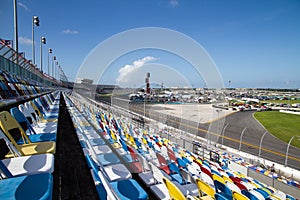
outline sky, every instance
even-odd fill
[[[144,85],[146,73],[150,71],[152,83],[172,87],[207,87],[207,73],[200,71],[210,64],[217,69],[225,87],[270,88],[300,88],[300,0],[271,0],[267,1],[255,0],[124,0],[78,0],[74,1],[68,0],[17,0],[18,7],[19,51],[25,52],[26,58],[32,59],[32,18],[35,14],[40,20],[40,27],[35,27],[36,61],[39,67],[40,49],[40,37],[46,37],[47,44],[43,46],[43,66],[47,66],[47,49],[52,48],[59,64],[70,81],[74,81],[77,77],[86,78],[91,74],[98,72],[95,68],[103,68],[105,72],[97,77],[94,81],[105,84],[118,84],[125,87],[138,87]],[[90,72],[86,74],[79,70],[89,62],[91,55],[106,44],[111,42],[111,38],[131,30],[147,28],[148,27],[155,27],[177,32],[180,35],[184,35],[188,40],[192,40],[199,45],[211,60],[211,63],[202,63],[202,69],[197,71],[193,62],[182,55],[178,55],[171,50],[162,47],[133,49],[119,55],[106,66],[101,66],[101,60],[105,60],[105,52],[94,57],[93,65],[86,70]],[[0,39],[14,39],[13,6],[13,0],[0,0]],[[136,40],[144,40],[146,44],[151,44],[151,35],[145,34],[136,36]],[[123,40],[111,49],[107,49],[107,53],[116,52],[123,47]],[[174,40],[168,42],[177,47],[184,46],[185,42],[178,43]],[[191,49],[184,49],[190,54],[198,54]]]

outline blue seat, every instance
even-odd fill
[[[58,105],[50,105],[51,102],[47,102],[46,97],[42,96],[40,97],[37,98],[37,99],[44,108],[46,111],[57,112],[59,111],[59,109]]]
[[[253,189],[255,190],[264,196],[264,198],[268,198],[269,196],[269,194],[264,190],[260,188],[255,188],[257,189]]]
[[[127,152],[129,152],[127,145],[125,141],[121,139],[119,139],[119,143],[120,142],[123,149]]]
[[[92,138],[94,139],[89,139],[89,143],[90,142],[92,146],[97,146],[106,144],[105,143],[105,141],[101,138]]]
[[[105,154],[98,154],[97,157],[98,161],[104,166],[109,165],[120,163],[120,161],[118,157],[113,153],[109,153]]]
[[[233,199],[228,199],[228,198],[219,193],[216,193],[215,195],[215,199],[218,200],[231,200]]]
[[[184,160],[180,158],[176,158],[179,168],[187,169],[187,164]]]
[[[182,160],[187,164],[191,164],[191,161],[186,158],[187,157],[182,157]]]
[[[107,193],[99,176],[98,175],[99,168],[98,167],[96,163],[91,159],[89,155],[86,155],[86,158],[89,168],[93,169],[92,170],[92,172],[94,176],[92,177],[99,183],[96,186],[96,188],[98,195],[100,198],[101,199],[107,199]]]
[[[288,194],[286,194],[286,199],[295,200],[296,200],[294,197]]]
[[[42,115],[44,119],[56,119],[58,118],[58,114],[56,112],[52,113],[50,113],[46,112],[42,106],[35,100],[33,100],[33,102],[34,104]]]
[[[144,189],[133,179],[127,179],[129,180],[124,180],[113,182],[110,183],[112,187],[120,199],[125,200],[134,200],[132,199],[139,200],[144,200],[148,199],[148,196]]]
[[[172,162],[173,163],[169,163],[168,166],[170,170],[170,172],[171,172],[169,176],[173,179],[171,180],[174,180],[178,182],[178,183],[182,185],[183,184],[185,184],[185,181],[181,175],[181,174],[180,170],[176,164]]]
[[[247,196],[250,200],[259,200],[257,197],[248,191],[247,190],[243,190],[241,191],[243,195]]]
[[[1,160],[0,161],[0,169],[4,174],[7,178],[12,178],[13,176],[11,173]]]
[[[39,142],[52,141],[56,141],[56,134],[54,133],[43,133],[37,134],[30,124],[26,117],[24,115],[18,108],[14,107],[15,108],[11,108],[10,111],[11,114],[20,125],[24,131],[25,132],[28,130],[31,135],[28,135],[29,140],[32,142]],[[21,137],[17,142],[17,144],[24,144],[24,141]]]
[[[126,179],[128,180],[122,180],[118,181],[110,182],[110,184],[112,188],[119,198],[123,200],[129,200],[134,199],[141,200],[148,199],[148,195],[147,194],[143,189],[135,180],[131,179]],[[107,193],[98,174],[99,172],[99,168],[95,162],[91,159],[89,155],[86,155],[86,157],[88,164],[93,170],[95,180],[100,183],[96,188],[98,192],[100,199],[107,199]]]
[[[218,181],[219,180],[214,180],[214,184],[216,189],[216,193],[219,193],[220,194],[227,199],[231,199],[229,200],[233,199],[232,191],[224,184]]]
[[[49,200],[52,199],[53,181],[53,176],[49,173],[44,173],[32,175],[27,175],[23,176],[13,177],[11,173],[7,169],[1,161],[0,163],[0,168],[2,172],[8,178],[0,180],[0,199],[16,199],[20,200],[33,199]]]

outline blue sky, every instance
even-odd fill
[[[19,51],[25,51],[27,59],[31,59],[31,22],[33,14],[40,18],[40,27],[36,27],[35,32],[36,38],[43,36],[47,38],[47,43],[44,47],[44,66],[46,66],[47,55],[46,50],[51,47],[69,80],[74,80],[77,75],[77,71],[90,52],[100,43],[118,33],[132,29],[146,27],[162,27],[180,32],[191,38],[201,45],[208,53],[217,67],[226,87],[300,88],[300,1],[288,0],[257,1],[253,0],[222,0],[218,1],[208,0],[134,0],[130,1],[120,0],[90,0],[86,1],[80,0],[76,1],[66,0],[62,1],[54,0],[18,0],[19,40]],[[125,69],[125,66],[135,66],[134,61],[141,61],[148,56],[156,59],[140,64],[144,67],[148,66],[151,72],[151,64],[158,66],[167,66],[185,77],[191,86],[202,88],[205,84],[203,79],[196,77],[189,63],[179,57],[163,51],[147,49],[129,53],[114,61],[100,82],[115,84],[120,74],[120,69]],[[7,39],[13,39],[13,9],[12,0],[0,0],[0,38]],[[172,82],[167,72],[164,80],[156,80],[156,82],[168,82],[169,86],[183,86],[180,81]],[[36,39],[36,63],[39,63],[39,41]],[[141,70],[139,75],[135,71],[134,76],[144,77],[145,71]],[[132,82],[128,85],[144,84]]]

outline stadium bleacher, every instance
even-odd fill
[[[162,132],[159,128],[145,129],[135,125],[125,116],[108,111],[91,101],[74,92],[72,94],[68,91],[58,91],[54,92],[49,88],[33,86],[28,82],[21,80],[16,76],[6,71],[0,71],[0,89],[1,107],[5,108],[0,113],[0,124],[1,156],[0,169],[1,175],[0,186],[0,199],[6,199],[22,197],[28,199],[53,199],[53,184],[54,160],[56,149],[56,143],[60,98],[62,94],[73,123],[79,141],[100,199],[252,199],[298,199],[297,193],[291,195],[278,188],[277,189],[258,180],[231,168],[229,162],[235,163],[276,180],[294,188],[299,192],[300,185],[296,180],[287,179],[265,169],[249,164],[242,158],[234,156],[227,152],[215,151],[219,156],[217,160],[201,157],[196,153],[185,148],[168,138],[162,137]],[[165,134],[175,134],[163,132]]]
[[[1,173],[0,188],[0,199],[52,199],[53,181],[54,162],[55,144],[55,125],[52,129],[52,133],[45,133],[42,125],[37,125],[40,119],[37,115],[31,116],[37,123],[32,124],[33,120],[29,120],[24,116],[22,111],[18,109],[17,104],[21,107],[24,101],[32,102],[33,101],[44,101],[44,105],[53,106],[59,102],[60,92],[50,92],[50,90],[42,87],[36,87],[29,84],[29,83],[6,71],[0,71],[0,88],[1,108],[9,109],[0,111],[0,120],[1,156],[0,169]]]
[[[91,129],[94,129],[92,134],[99,138],[102,143],[98,143],[97,147],[104,145],[111,147],[111,151],[115,150],[116,157],[108,156],[110,164],[114,165],[121,162],[133,174],[137,174],[136,181],[145,187],[145,191],[150,191],[152,197],[159,199],[167,199],[171,198],[178,199],[183,198],[202,198],[210,195],[210,198],[220,199],[295,199],[295,198],[283,192],[245,175],[237,171],[233,171],[225,165],[225,161],[228,162],[228,154],[223,153],[222,161],[218,163],[208,159],[204,159],[155,133],[150,133],[140,128],[133,126],[127,118],[123,117],[117,117],[112,113],[105,111],[80,97],[74,94],[67,97],[69,101],[68,105],[73,117],[74,125],[82,124],[80,133],[91,133]],[[103,165],[101,162],[106,164],[107,160],[103,160],[104,157],[112,154],[103,152],[90,157],[97,165],[101,169]],[[96,138],[91,137],[84,137],[79,134],[79,140],[85,145]],[[103,172],[101,183],[110,181],[109,174],[98,169],[98,173]],[[90,150],[84,149],[86,155],[93,155]],[[115,190],[113,194],[119,194]],[[103,187],[102,189],[112,189]],[[94,183],[97,184],[97,178]],[[83,149],[87,146],[83,145]],[[134,171],[133,169],[140,169]]]

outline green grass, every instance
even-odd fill
[[[272,134],[276,137],[285,142],[288,143],[292,136],[296,136],[295,137],[293,140],[291,144],[296,147],[300,148],[300,115],[291,114],[278,112],[279,111],[268,111],[264,112],[256,112],[254,115],[257,120]],[[299,136],[297,139],[296,135],[297,136]]]

